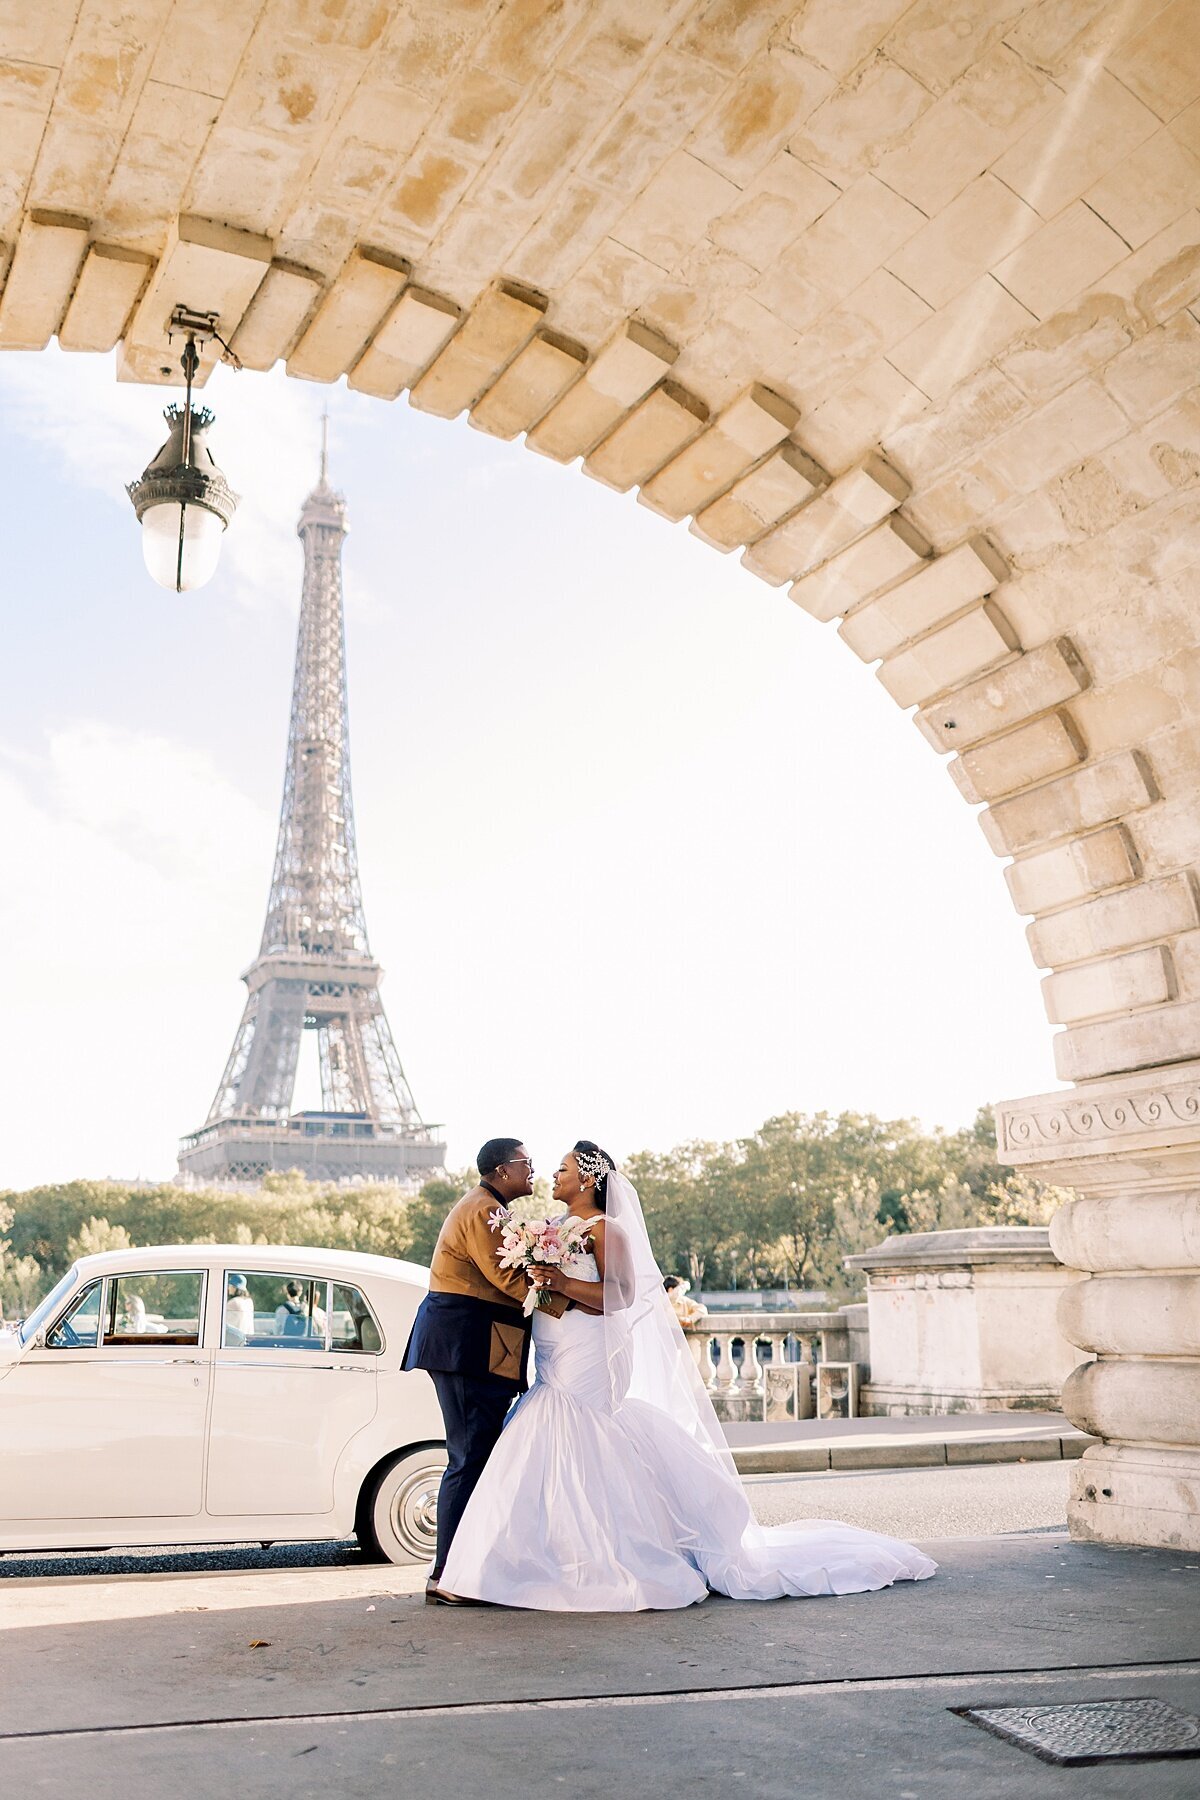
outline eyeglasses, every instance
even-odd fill
[[[522,1164],[528,1167],[530,1174],[533,1174],[533,1165],[531,1159],[527,1157],[509,1158],[504,1166],[518,1166]]]

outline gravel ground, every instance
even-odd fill
[[[758,1518],[767,1525],[801,1517],[829,1517],[912,1540],[991,1535],[1004,1532],[1065,1529],[1069,1463],[1045,1462],[944,1469],[749,1477],[745,1483]],[[337,1543],[215,1546],[198,1549],[167,1547],[142,1550],[0,1555],[0,1579],[6,1579],[254,1571],[276,1568],[352,1566],[363,1561],[355,1541]]]

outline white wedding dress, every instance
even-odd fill
[[[440,1582],[449,1592],[498,1604],[536,1610],[617,1612],[686,1607],[715,1590],[736,1599],[846,1594],[932,1576],[937,1564],[907,1543],[832,1521],[812,1520],[769,1529],[757,1525],[698,1374],[662,1290],[646,1239],[641,1257],[640,1308],[629,1292],[601,1317],[574,1308],[558,1319],[537,1311],[533,1317],[535,1382],[513,1409],[460,1522]],[[577,1280],[600,1281],[591,1253],[574,1257],[566,1272]],[[624,1209],[625,1244],[645,1229],[635,1192],[625,1183],[637,1213]],[[610,1200],[607,1239],[611,1274],[615,1224]],[[647,1256],[658,1290],[648,1292]],[[614,1298],[612,1282],[605,1280],[606,1309]]]

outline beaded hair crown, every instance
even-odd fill
[[[590,1151],[577,1149],[573,1152],[581,1179],[593,1179],[598,1185],[608,1173],[614,1171],[616,1165],[602,1150]]]

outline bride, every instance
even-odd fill
[[[937,1564],[909,1544],[832,1521],[808,1520],[769,1529],[756,1524],[706,1390],[664,1292],[636,1191],[597,1144],[583,1139],[564,1157],[555,1175],[553,1199],[590,1227],[590,1248],[561,1269],[538,1270],[537,1285],[565,1294],[574,1304],[560,1319],[534,1312],[535,1382],[510,1413],[454,1537],[439,1586],[453,1596],[521,1608],[562,1611],[628,1611],[684,1607],[715,1590],[738,1600],[860,1592],[933,1575]]]

